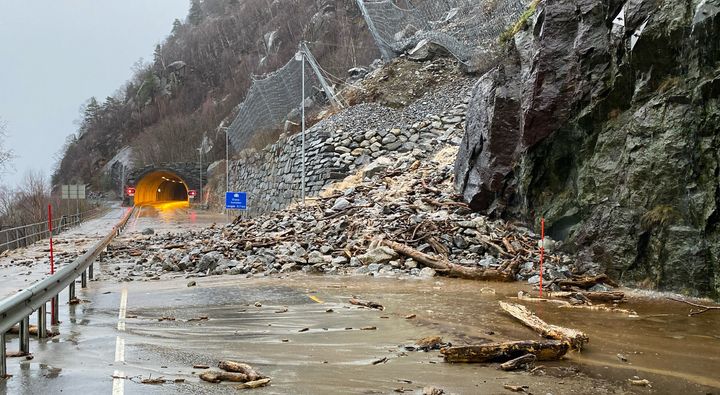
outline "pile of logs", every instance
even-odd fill
[[[249,365],[244,363],[229,360],[227,361],[221,361],[218,365],[221,371],[212,370],[204,372],[199,376],[202,380],[213,383],[219,383],[225,381],[238,383],[242,383],[238,388],[256,388],[264,386],[270,383],[270,379],[262,375]]]

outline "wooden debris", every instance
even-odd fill
[[[366,307],[380,310],[384,310],[384,306],[376,302],[353,298],[348,302],[351,304]]]
[[[568,328],[548,324],[539,318],[523,305],[507,303],[499,301],[501,308],[527,326],[540,334],[546,338],[560,340],[568,343],[574,349],[580,351],[590,338],[583,332]]]
[[[641,386],[652,387],[652,386],[649,380],[645,379],[639,379],[637,376],[632,379],[628,379],[631,385],[636,386]]]
[[[261,387],[266,386],[271,382],[271,378],[265,378],[263,379],[262,379],[251,381],[241,384],[236,387],[239,389],[252,389]]]
[[[450,277],[487,281],[502,281],[507,282],[514,281],[514,276],[513,269],[502,271],[494,269],[485,269],[468,267],[454,264],[444,258],[438,258],[430,256],[404,244],[388,240],[382,240],[381,243],[391,248],[399,253],[407,256],[422,264]]]
[[[219,362],[218,366],[219,368],[228,372],[241,373],[246,375],[249,381],[253,381],[258,380],[265,377],[254,370],[250,365],[244,363],[233,361],[227,360]]]
[[[529,386],[525,385],[520,386],[514,385],[504,384],[504,388],[511,391],[516,392],[525,392],[528,388],[529,390]]]
[[[606,274],[595,276],[586,276],[584,277],[576,276],[570,279],[558,280],[554,282],[562,289],[566,289],[570,288],[575,287],[587,290],[593,286],[601,283],[608,284],[614,287],[617,287],[617,283],[610,279]]]
[[[720,311],[720,306],[708,306],[695,303],[680,299],[669,297],[669,299],[675,301],[687,304],[694,307],[698,307],[698,310],[691,309],[688,316],[692,316],[697,315],[710,311],[714,310],[716,311]]]
[[[200,364],[196,364],[192,366],[194,367],[192,368],[197,369],[208,369],[209,367],[208,365]]]
[[[386,363],[388,360],[388,358],[386,357],[382,357],[384,358],[381,358],[372,362],[372,365],[377,365],[382,363]]]
[[[200,317],[188,319],[187,322],[204,321],[208,320],[208,316],[198,316]]]
[[[204,381],[214,383],[218,383],[222,381],[237,382],[246,382],[251,381],[246,374],[240,373],[220,371],[207,371],[202,373],[199,377]]]
[[[563,291],[559,292],[550,292],[548,297],[559,298],[574,298],[579,300],[584,299],[592,301],[615,303],[620,303],[625,301],[625,296],[624,292],[613,291],[603,292],[594,292],[586,291],[574,292]]]
[[[150,377],[149,378],[145,378],[141,379],[141,383],[144,384],[151,384],[153,385],[162,384],[166,383],[167,379],[166,381],[163,377],[154,378]]]
[[[501,364],[499,369],[506,371],[511,371],[530,367],[538,358],[533,354],[527,354],[520,357],[511,360]]]
[[[32,323],[29,327],[28,331],[30,335],[37,336],[38,332],[38,328],[37,325],[32,325]],[[53,337],[59,335],[59,331],[55,331],[50,328],[46,328],[46,337]],[[20,330],[19,325],[15,325],[9,329],[7,333],[10,334],[19,334]]]
[[[412,319],[416,318],[416,314],[412,314],[405,316],[405,319]]]
[[[374,326],[368,326],[360,328],[360,330],[375,330],[378,328]]]
[[[158,321],[174,321],[177,320],[173,317],[167,317],[163,316],[165,317],[158,318]]]
[[[21,351],[7,351],[6,353],[6,357],[10,358],[14,358],[25,357],[31,354]]]
[[[427,386],[429,387],[424,387],[423,390],[422,394],[425,395],[444,395],[445,391],[442,389],[435,387],[431,386]]]
[[[442,342],[442,337],[438,336],[428,336],[430,337],[425,337],[420,339],[416,341],[416,345],[422,348],[426,348],[431,349],[441,344]]]
[[[441,353],[447,362],[479,363],[492,362],[504,362],[529,354],[535,355],[538,361],[557,360],[567,353],[570,348],[569,343],[563,341],[553,340],[545,341],[517,341],[490,343],[478,345],[462,346],[455,346],[441,349]]]
[[[584,309],[598,311],[612,312],[626,314],[633,317],[637,317],[637,313],[634,310],[624,309],[616,307],[611,307],[600,304],[599,305],[577,304],[573,304],[565,300],[549,299],[529,296],[522,291],[518,293],[518,299],[523,301],[532,302],[547,302],[557,304],[559,308],[569,308]]]

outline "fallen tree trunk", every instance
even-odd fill
[[[579,287],[577,288],[587,289],[597,284],[602,283],[608,284],[615,287],[618,285],[605,274],[601,274],[603,275],[584,277],[575,277],[571,279],[557,280],[555,283],[562,288]]]
[[[349,304],[371,308],[373,309],[384,310],[384,306],[379,303],[371,301],[356,299],[358,298],[353,298],[349,300]]]
[[[266,378],[264,379],[263,379],[247,382],[243,384],[238,385],[237,388],[242,389],[252,389],[262,387],[268,385],[272,379]]]
[[[560,292],[550,292],[549,295],[551,297],[562,298],[574,298],[577,296],[593,301],[608,302],[615,303],[619,303],[624,301],[625,293],[616,291],[600,292],[583,291],[579,292],[562,291]]]
[[[523,305],[508,303],[500,301],[501,308],[530,328],[542,335],[543,337],[562,341],[568,343],[573,349],[582,350],[584,344],[589,341],[589,337],[584,333],[580,331],[568,328],[548,324],[544,321],[535,315]]]
[[[221,361],[218,365],[219,368],[228,372],[241,373],[246,375],[249,381],[255,381],[264,378],[264,377],[256,371],[250,365],[243,363],[227,360],[229,361]]]
[[[490,362],[505,362],[529,354],[534,355],[538,361],[557,360],[566,354],[569,349],[569,343],[555,340],[541,341],[516,341],[465,346],[457,346],[441,349],[441,353],[447,362],[481,363]]]
[[[397,252],[412,258],[419,263],[450,277],[487,281],[500,281],[507,282],[514,281],[515,277],[512,270],[502,271],[494,269],[486,269],[466,267],[452,263],[445,259],[433,257],[406,245],[392,241],[382,239],[381,243],[391,248]]]
[[[222,381],[239,382],[245,383],[246,382],[251,381],[246,374],[240,373],[220,371],[206,371],[201,374],[200,377],[202,380],[213,383],[218,383]]]

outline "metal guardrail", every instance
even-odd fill
[[[47,221],[46,221],[4,229],[0,229],[0,251],[9,250],[27,246],[39,240],[49,237],[50,233]],[[92,218],[101,212],[101,208],[97,207],[80,213],[60,217],[53,220],[53,236],[69,228],[78,225],[85,220]]]
[[[57,313],[59,305],[59,293],[69,287],[70,300],[75,297],[75,280],[80,276],[82,289],[87,286],[87,277],[93,278],[93,261],[102,253],[113,238],[121,233],[135,209],[129,209],[108,235],[69,265],[60,270],[55,274],[4,300],[0,301],[0,379],[4,379],[7,375],[6,354],[6,332],[16,324],[20,323],[20,352],[29,353],[29,316],[38,311],[38,337],[43,339],[46,335],[46,305],[50,300]],[[53,321],[52,325],[59,324]]]

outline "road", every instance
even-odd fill
[[[99,263],[96,280],[77,292],[83,304],[67,307],[67,294],[61,297],[60,335],[48,340],[30,342],[34,359],[10,359],[8,368],[12,378],[0,383],[0,393],[21,394],[54,393],[170,394],[238,393],[233,384],[213,384],[200,381],[198,363],[214,367],[222,359],[246,361],[273,379],[271,386],[251,391],[261,394],[421,393],[424,386],[436,386],[454,394],[505,394],[504,384],[528,386],[531,393],[574,394],[583,393],[714,393],[720,386],[716,373],[720,368],[720,318],[711,314],[687,318],[687,306],[668,301],[631,301],[625,308],[635,309],[640,316],[538,305],[534,308],[539,316],[555,324],[582,329],[592,338],[584,354],[571,353],[565,361],[544,363],[540,372],[502,372],[492,365],[444,364],[437,351],[421,352],[404,349],[422,337],[438,335],[455,344],[538,338],[498,309],[498,300],[511,300],[524,285],[489,283],[442,278],[421,280],[358,276],[351,277],[309,276],[297,273],[279,278],[241,278],[237,276],[216,276],[119,282],[109,274],[118,263]],[[216,215],[197,213],[187,207],[156,206],[139,210],[124,237],[130,237],[148,227],[160,231],[199,226],[221,219]],[[361,308],[347,303],[353,295],[384,304],[384,311]],[[631,386],[627,381],[635,375],[650,380],[653,389]],[[163,385],[141,384],[142,378],[167,378]],[[18,349],[17,338],[11,336],[8,350]]]

